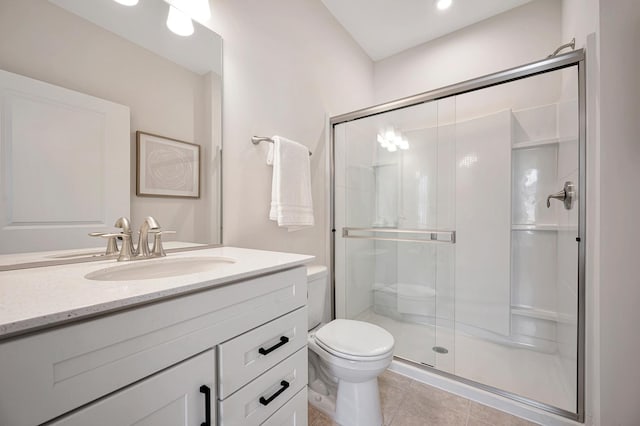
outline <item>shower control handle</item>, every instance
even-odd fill
[[[549,195],[547,198],[547,208],[550,208],[551,204],[551,198],[563,201],[566,210],[571,210],[576,196],[575,186],[573,182],[567,181],[564,185],[564,189],[554,194]]]

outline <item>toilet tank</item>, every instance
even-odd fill
[[[328,282],[328,276],[327,267],[323,265],[311,265],[307,267],[308,291],[308,298],[307,302],[308,310],[308,326],[310,330],[319,325],[322,320],[324,312],[326,299],[326,293]]]

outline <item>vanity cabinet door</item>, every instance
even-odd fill
[[[101,399],[48,424],[50,426],[124,426],[128,425],[145,426],[214,426],[216,417],[215,410],[216,405],[215,384],[215,350],[209,350],[203,353],[160,372],[148,378]],[[207,406],[210,410],[207,416]]]

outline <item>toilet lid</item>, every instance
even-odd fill
[[[315,337],[317,342],[328,350],[352,357],[377,357],[387,354],[393,350],[394,344],[394,339],[392,335],[381,327],[368,323],[360,321],[341,319],[336,319],[323,326],[316,332]]]

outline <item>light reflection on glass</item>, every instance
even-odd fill
[[[470,168],[474,163],[478,162],[478,158],[476,154],[468,154],[461,159],[459,163],[459,167],[463,167]]]
[[[525,176],[525,180],[524,185],[526,186],[530,186],[534,184],[538,181],[538,170],[536,169],[530,169],[532,170],[528,170]]]
[[[429,188],[429,180],[428,176],[424,175],[419,177],[418,184],[418,224],[422,227],[426,227],[428,223]]]
[[[523,209],[526,223],[536,223],[536,203],[537,185],[539,173],[538,169],[529,169],[524,173],[523,182],[523,195],[522,199],[524,204]]]
[[[398,150],[398,148],[402,150],[409,150],[409,145],[408,141],[402,133],[391,126],[386,128],[386,130],[382,131],[377,134],[377,140],[379,144],[390,152],[394,152]]]

